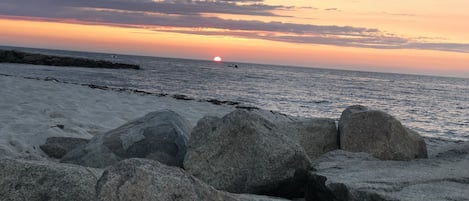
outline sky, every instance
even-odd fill
[[[355,70],[469,77],[469,0],[331,0],[324,1],[304,0],[287,1],[275,0],[1,0],[0,5],[0,45],[71,50],[210,60],[215,56],[219,56],[228,61]]]

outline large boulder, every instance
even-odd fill
[[[415,132],[403,126],[396,118],[382,111],[363,109],[351,110],[348,107],[344,112],[340,120],[339,126],[340,132],[340,145],[343,150],[355,152],[365,152],[370,154],[377,158],[385,160],[409,160],[417,158],[427,158],[426,145],[422,137]]]
[[[347,122],[352,114],[365,111],[368,111],[369,109],[368,107],[360,105],[354,105],[347,107],[342,113],[339,120],[338,125],[338,130],[340,134],[343,130],[344,122]]]
[[[208,185],[179,168],[167,166],[156,161],[141,159],[128,159],[108,168],[100,179],[97,185],[97,195],[99,200],[104,201],[140,201],[163,200],[194,201],[279,201],[284,200],[265,196],[247,195],[238,195],[219,191]]]
[[[261,116],[249,111],[241,110],[235,110],[222,118],[212,117],[205,117],[201,119],[193,130],[184,162],[184,168],[193,175],[218,189],[224,190],[237,193],[244,193],[265,194],[277,188],[280,182],[292,177],[296,169],[309,169],[312,163],[302,147],[274,124]]]
[[[310,159],[313,160],[325,153],[339,148],[339,136],[336,125],[335,120],[326,118],[313,118],[311,119],[297,120],[293,121],[279,122],[276,124],[290,137],[295,141],[301,145],[307,154]]]
[[[46,143],[42,145],[40,145],[41,150],[45,153],[50,157],[57,158],[62,158],[65,154],[74,149],[80,146],[84,146],[86,144],[91,140],[87,139],[80,138],[62,137],[49,137],[51,138],[47,138]]]
[[[96,193],[95,188],[98,179],[101,175],[102,171],[97,169],[90,168],[73,165],[42,161],[34,161],[20,160],[4,159],[0,161],[0,200],[17,201],[46,201],[61,201],[65,200],[72,201],[90,201],[95,200]]]
[[[308,118],[291,116],[277,112],[259,109],[252,112],[258,115],[276,125],[284,133],[293,140],[302,146],[310,159],[313,160],[323,154],[339,148],[339,137],[336,124],[334,119],[326,118]]]
[[[186,119],[169,109],[150,113],[141,118],[134,120],[104,134],[95,136],[86,146],[75,149],[65,155],[61,162],[78,164],[93,167],[106,167],[126,158],[144,158],[156,160],[169,165],[181,167],[183,162],[186,151],[191,129],[190,123]]]

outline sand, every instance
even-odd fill
[[[178,100],[168,97],[160,97],[152,95],[144,95],[127,92],[118,92],[109,90],[93,89],[82,85],[60,83],[51,81],[36,80],[10,76],[0,76],[0,158],[19,158],[41,160],[49,159],[39,148],[48,138],[54,136],[84,138],[90,138],[97,134],[111,130],[131,120],[142,116],[150,112],[168,108],[187,118],[193,126],[205,115],[222,116],[232,111],[234,107],[224,105],[220,106],[205,102]],[[58,126],[63,124],[63,129]]]

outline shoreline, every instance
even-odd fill
[[[145,93],[126,90],[121,90],[122,94],[114,90],[95,90],[91,87],[78,84],[58,82],[53,79],[44,80],[36,78],[27,78],[12,76],[0,75],[0,82],[3,86],[0,90],[0,108],[2,112],[0,116],[0,156],[5,157],[43,160],[48,158],[40,151],[39,146],[45,142],[47,138],[55,136],[64,137],[90,138],[97,134],[106,132],[132,120],[154,111],[162,109],[171,109],[185,116],[190,122],[193,127],[201,117],[208,115],[220,117],[236,109],[233,105],[219,105],[202,101],[191,101],[176,99],[170,96],[145,95]]]
[[[225,100],[213,99],[214,98],[208,99],[199,99],[195,98],[182,94],[176,94],[160,93],[150,92],[143,90],[135,89],[120,87],[113,87],[100,85],[90,84],[85,84],[75,83],[64,81],[59,80],[53,77],[47,77],[42,79],[37,77],[28,77],[5,74],[0,73],[0,76],[9,77],[13,77],[41,81],[62,83],[63,84],[70,84],[74,85],[87,87],[93,89],[97,89],[101,90],[119,92],[123,92],[132,94],[147,95],[158,97],[170,97],[179,100],[189,101],[206,102],[210,103],[214,105],[218,105],[235,106],[235,108],[241,109],[256,110],[261,109],[255,106],[243,105],[241,102]]]
[[[25,78],[0,74],[0,84],[5,87],[0,88],[0,109],[5,112],[0,114],[0,166],[9,167],[9,164],[16,164],[10,171],[19,175],[35,173],[41,174],[39,170],[28,168],[38,164],[42,167],[90,172],[90,168],[82,166],[59,163],[59,159],[48,157],[39,147],[52,137],[77,138],[89,139],[99,134],[105,133],[149,113],[163,109],[173,110],[188,120],[192,129],[203,116],[222,117],[236,110],[237,105],[217,104],[208,101],[190,100],[186,98],[178,99],[170,95],[160,96],[142,91],[61,82],[52,78]],[[461,141],[423,137],[427,145],[428,158],[403,161],[379,160],[363,152],[357,153],[337,149],[326,153],[311,161],[318,175],[327,177],[326,187],[333,189],[337,197],[343,192],[335,187],[346,186],[349,194],[357,198],[381,198],[381,200],[417,200],[421,194],[429,198],[449,198],[437,200],[464,200],[459,197],[469,195],[464,191],[468,185],[469,172],[466,170],[469,163],[469,141]],[[277,122],[291,123],[295,121],[295,117],[260,109],[254,111],[270,121]],[[94,179],[87,185],[93,188],[103,171],[107,171],[115,165],[104,169],[93,169],[101,173],[91,175]],[[123,160],[131,163],[141,159]],[[277,200],[277,198],[266,198],[262,200]],[[25,166],[24,170],[17,171],[17,166],[21,168]],[[74,179],[65,182],[77,183]],[[47,170],[44,174],[52,178]],[[17,182],[17,176],[13,176],[14,181]],[[418,193],[412,193],[416,188]],[[439,192],[445,192],[442,197]],[[406,199],[409,195],[413,199]]]
[[[121,87],[115,87],[100,85],[81,83],[77,83],[64,81],[57,79],[53,77],[47,77],[43,78],[35,77],[22,76],[12,75],[0,73],[0,76],[20,78],[21,79],[38,80],[36,81],[54,82],[63,84],[67,84],[86,87],[92,89],[97,89],[105,91],[109,91],[121,93],[136,94],[144,96],[161,97],[165,97],[183,101],[206,102],[218,106],[222,106],[233,107],[233,109],[261,110],[265,110],[254,105],[250,105],[235,101],[223,100],[212,98],[204,99],[206,98],[196,98],[183,94],[173,94],[165,93],[151,92],[143,90]],[[428,134],[424,134],[423,137],[430,139],[440,139],[446,141],[469,141],[469,139],[462,139],[460,138],[454,139],[450,137],[440,136],[429,136]],[[278,111],[269,110],[270,112],[287,116],[292,116]],[[322,118],[320,117],[315,117],[293,116],[296,118]],[[338,120],[339,117],[331,117],[334,119]]]
[[[258,108],[228,101],[195,99],[182,95],[157,94],[138,90],[65,82],[49,77],[44,79],[0,74],[0,81],[4,86],[0,91],[4,96],[0,102],[0,107],[4,112],[0,117],[0,151],[1,155],[23,158],[43,159],[47,157],[38,150],[39,145],[43,144],[48,137],[58,136],[67,137],[90,138],[98,133],[103,133],[115,128],[131,120],[142,116],[147,113],[161,109],[172,109],[182,114],[188,118],[193,126],[205,115],[211,115],[220,117],[236,109],[263,110]],[[449,139],[441,137],[425,137],[426,141],[434,140],[452,142],[462,142],[459,140]],[[279,112],[269,111],[272,113],[287,116]]]

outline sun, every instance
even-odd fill
[[[215,56],[213,59],[213,61],[217,62],[221,62],[222,60],[223,59],[219,56]]]

